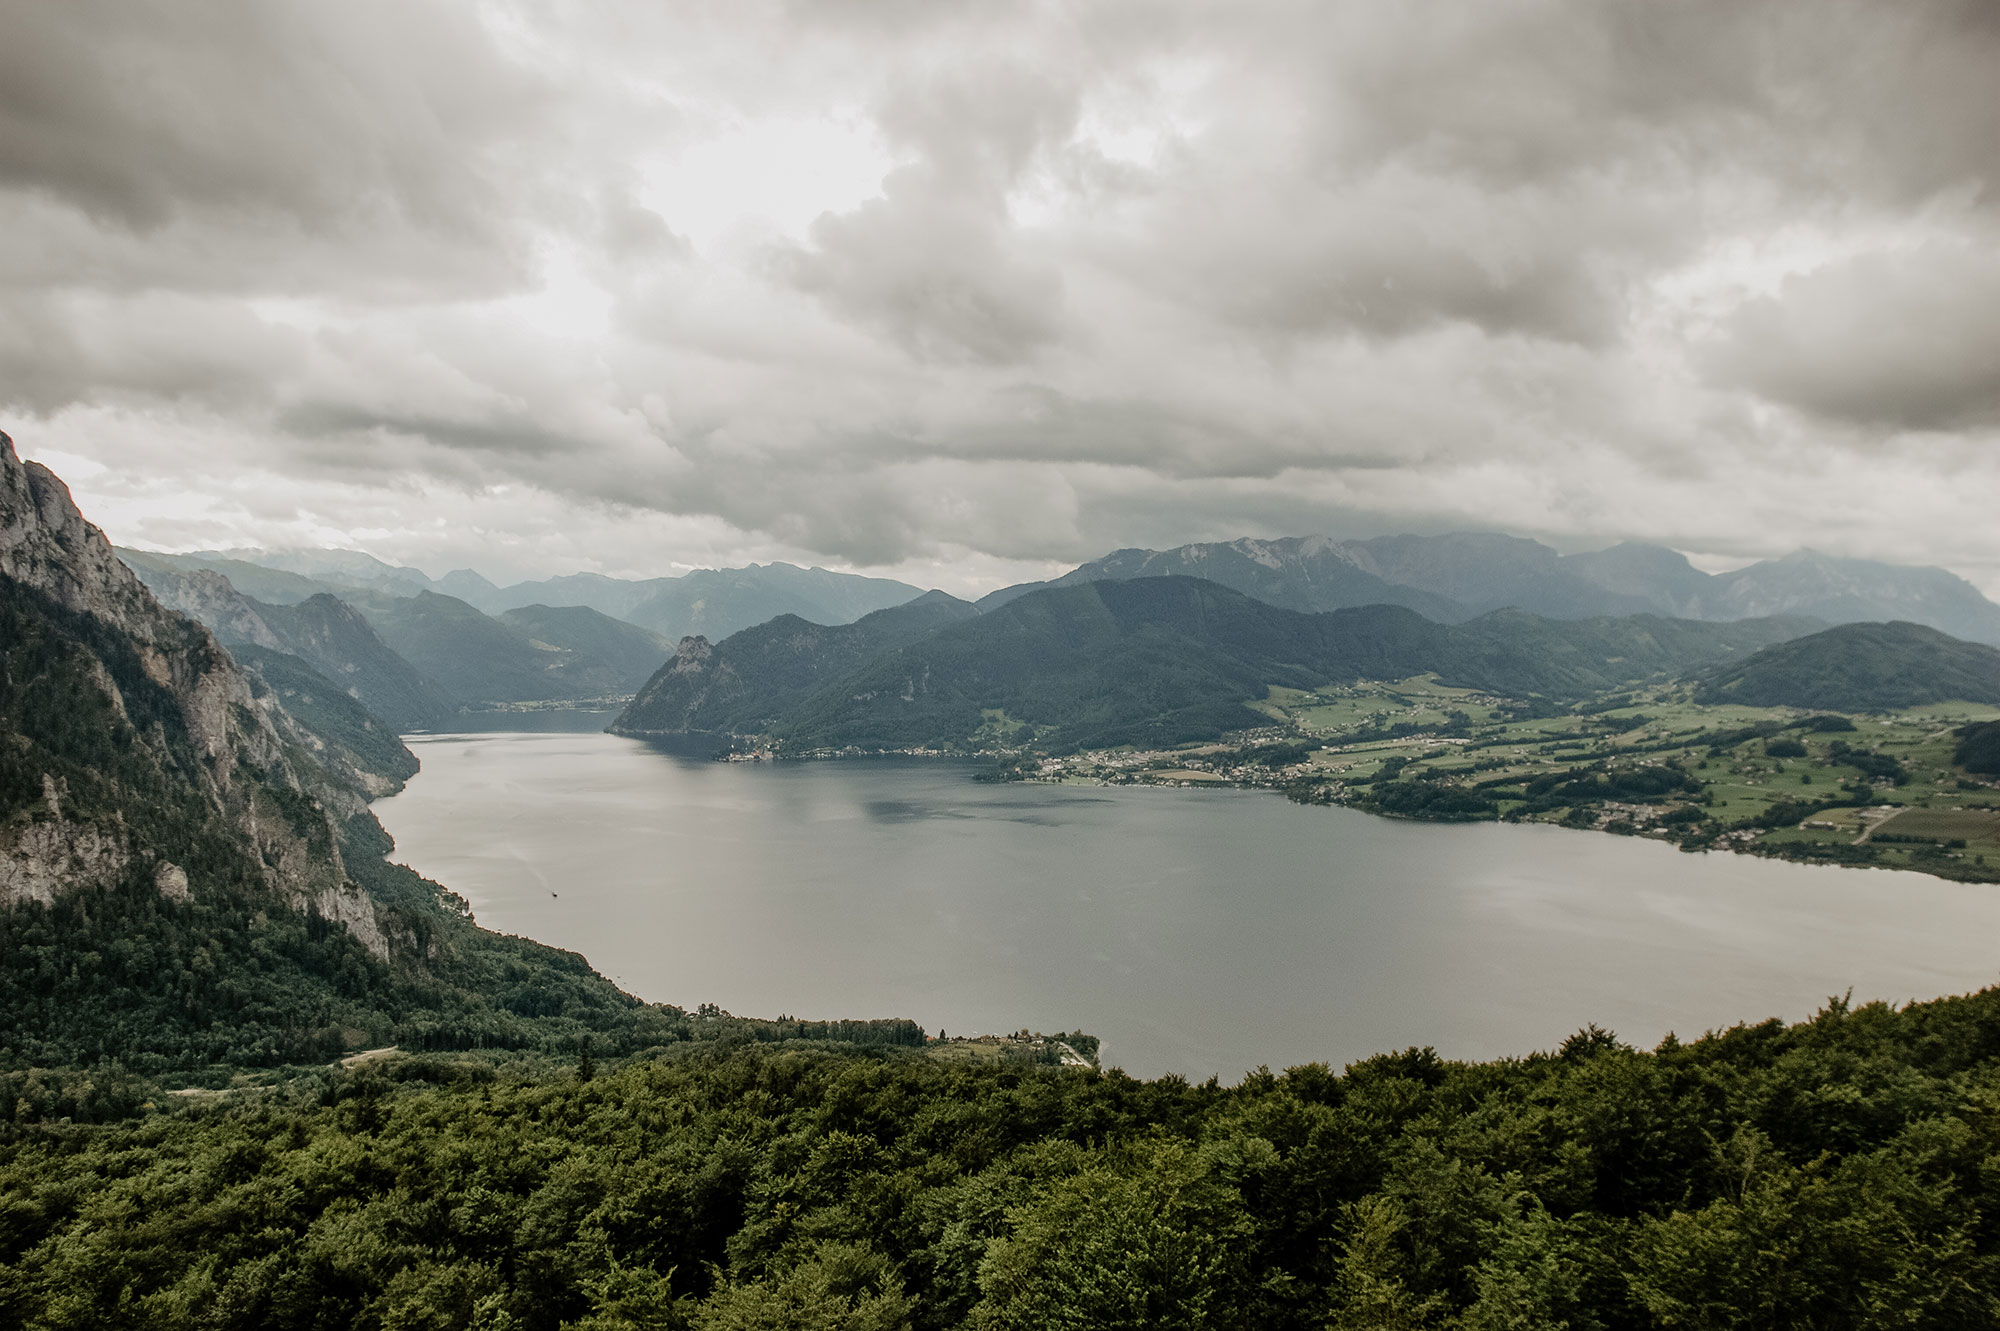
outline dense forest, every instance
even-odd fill
[[[1273,685],[1309,689],[1334,681],[1403,678],[1425,673],[1513,697],[1579,698],[1749,653],[1815,627],[1804,621],[1765,618],[1717,625],[1653,617],[1558,621],[1506,610],[1453,626],[1435,623],[1399,606],[1375,605],[1308,614],[1268,605],[1217,584],[1190,577],[1149,577],[1041,588],[973,616],[968,609],[921,601],[835,631],[778,620],[667,662],[612,728],[624,732],[707,730],[768,734],[793,753],[825,748],[891,749],[976,746],[996,723],[1011,728],[1006,738],[1055,753],[1128,744],[1151,747],[1206,740],[1269,722],[1250,706]]]
[[[262,1090],[159,1100],[101,1125],[37,1117],[51,1089],[17,1073],[2,1088],[17,1120],[0,1134],[0,1321],[25,1327],[994,1328],[1985,1328],[2000,1313],[2000,990],[1905,1007],[1830,1005],[1808,1023],[1751,1025],[1643,1053],[1589,1027],[1548,1055],[1461,1064],[1417,1048],[1352,1065],[1255,1072],[1233,1087],[1069,1069],[937,1063],[914,1049],[755,1044],[741,1034],[599,1063],[437,1054],[309,1073]]]
[[[1762,707],[1783,706],[1840,712],[1888,711],[1954,700],[1989,704],[2000,703],[2000,649],[1960,640],[1912,622],[1846,624],[1762,649],[1744,659],[1711,672],[1703,680],[1696,697],[1704,703],[1733,702]]]

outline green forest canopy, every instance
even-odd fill
[[[1134,1328],[1988,1328],[2000,1308],[2000,990],[1897,1009],[1834,1003],[1805,1024],[1764,1023],[1642,1053],[1591,1027],[1551,1054],[1473,1064],[1408,1049],[1333,1072],[1321,1065],[1252,1074],[1234,1088],[1056,1069],[937,1063],[914,1052],[713,1042],[595,1072],[458,1054],[313,1074],[269,1091],[98,1125],[18,1121],[0,1135],[0,1320],[25,1327]],[[12,1074],[0,1091],[16,1107],[50,1103],[49,1074]]]

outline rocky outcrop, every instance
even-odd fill
[[[0,432],[0,573],[65,611],[97,621],[129,646],[145,679],[166,693],[200,762],[170,768],[169,780],[195,786],[201,803],[236,833],[270,889],[289,906],[340,921],[381,958],[388,952],[370,900],[344,873],[335,820],[365,809],[362,793],[304,758],[306,734],[264,692],[264,697],[205,627],[163,606],[113,552],[102,532],[82,517],[63,483],[43,466],[18,459],[11,439]],[[66,890],[113,881],[132,865],[156,860],[155,847],[134,844],[118,809],[67,810],[55,779],[45,777],[43,803],[30,809],[0,810],[0,904],[53,900]],[[72,652],[91,655],[81,674],[109,700],[114,716],[129,717],[128,701],[102,651],[79,638]],[[203,882],[175,866],[160,865],[153,880],[165,896],[182,899],[202,893]],[[222,597],[228,584],[190,586],[190,596]],[[133,740],[145,753],[169,739],[142,731]]]
[[[63,482],[39,463],[20,461],[8,436],[0,432],[0,573],[39,591],[66,608],[95,616],[152,645],[165,627],[173,640],[180,636],[160,606],[116,556],[100,530],[82,518]]]
[[[0,833],[0,907],[10,908],[31,901],[52,904],[60,893],[82,886],[107,886],[119,880],[131,862],[123,837],[58,818],[28,820],[8,833]]]
[[[224,643],[246,642],[272,650],[289,650],[248,599],[237,592],[226,576],[210,570],[181,571],[168,569],[135,570],[135,574],[163,606],[205,625]]]
[[[246,645],[296,656],[356,699],[394,730],[403,732],[441,727],[455,712],[458,704],[441,688],[383,643],[363,614],[332,595],[321,591],[294,604],[269,604],[241,592],[224,573],[207,569],[178,567],[158,557],[128,550],[124,556],[137,577],[164,605],[206,625],[226,647],[238,652]]]
[[[691,729],[705,706],[728,700],[740,685],[735,672],[726,660],[718,660],[714,645],[703,636],[693,635],[681,638],[672,657],[640,690],[612,727],[616,733],[637,735],[683,733]]]
[[[975,606],[935,590],[905,604],[866,615],[852,624],[825,626],[787,615],[739,632],[718,644],[696,635],[681,639],[674,656],[643,687],[610,730],[631,735],[718,734],[766,734],[774,719],[819,687],[829,684],[883,654],[944,626],[978,617]]]

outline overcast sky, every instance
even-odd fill
[[[974,592],[1125,547],[1258,535],[1496,528],[1578,550],[1632,538],[1677,546],[1713,568],[1798,547],[1948,566],[2000,592],[2000,4],[1868,0],[1404,4],[681,0],[672,4],[0,0],[0,428],[63,475],[115,541],[171,549],[247,544],[352,546],[436,573],[467,564],[501,580],[589,569],[623,575],[788,558]]]

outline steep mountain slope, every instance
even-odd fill
[[[441,728],[465,705],[630,695],[670,652],[658,635],[583,607],[525,607],[494,618],[455,598],[427,591],[410,598],[350,588],[359,608],[324,591],[291,605],[268,604],[240,594],[223,575],[207,569],[184,570],[143,555],[133,567],[164,604],[200,620],[232,648],[246,644],[290,653],[345,688],[398,731]]]
[[[668,642],[655,633],[583,606],[554,607],[535,605],[503,611],[497,619],[535,644],[545,644],[600,663],[611,672],[614,692],[629,693],[643,684],[672,652]]]
[[[335,844],[336,820],[366,812],[359,796],[301,757],[307,736],[267,704],[205,629],[160,607],[75,508],[61,482],[39,465],[18,461],[11,440],[0,434],[0,642],[6,668],[0,675],[0,764],[0,907],[53,903],[74,888],[142,890],[184,901],[216,885],[261,894],[295,912],[338,922],[369,954],[386,959],[388,942],[370,900],[347,877]]]
[[[1699,609],[1703,618],[1731,618],[1773,613],[1802,613],[1833,623],[1898,620],[1919,623],[1963,639],[2000,646],[2000,609],[1966,581],[1942,569],[1897,566],[1862,560],[1838,558],[1804,549],[1792,555],[1716,576],[1701,598]]]
[[[45,468],[21,462],[0,434],[0,1064],[85,1064],[112,1057],[142,1069],[329,1059],[359,1041],[459,1048],[474,1043],[560,1047],[593,1030],[615,1045],[670,1038],[674,1016],[636,1003],[571,955],[477,930],[456,898],[382,858],[391,845],[341,767],[356,761],[388,780],[408,771],[408,754],[286,657],[262,681],[245,673],[202,626],[159,605]],[[327,731],[318,735],[283,706],[288,691]]]
[[[427,591],[410,598],[356,593],[356,605],[386,644],[460,703],[478,705],[596,699],[623,695],[632,685],[634,674],[588,653],[533,638],[455,598]]]
[[[1623,543],[1606,549],[1563,556],[1560,566],[1605,590],[1643,603],[1655,612],[1686,618],[1736,618],[1745,616],[1703,614],[1702,599],[1714,580],[1676,550],[1639,543]],[[1791,606],[1780,606],[1771,613],[1794,613]]]
[[[1817,620],[1780,616],[1717,623],[1669,618],[1650,614],[1582,619],[1550,619],[1515,610],[1502,610],[1452,628],[1448,663],[1438,670],[1449,681],[1509,694],[1531,693],[1575,698],[1636,682],[1674,677],[1700,664],[1741,659],[1772,644],[1788,641],[1823,627]]]
[[[1324,537],[1305,537],[1266,541],[1246,539],[1226,543],[1192,544],[1161,552],[1138,549],[1119,550],[1042,586],[1163,576],[1187,576],[1209,580],[1284,609],[1314,612],[1374,604],[1402,605],[1438,622],[1457,622],[1471,615],[1464,605],[1450,598],[1386,580],[1358,564],[1343,544]]]
[[[849,677],[823,687],[785,714],[775,729],[792,746],[906,747],[961,741],[992,721],[1036,727],[1053,747],[1172,743],[1264,723],[1243,705],[1273,683],[1307,687],[1342,674],[1377,673],[1399,676],[1419,673],[1437,654],[1445,629],[1399,607],[1352,609],[1311,616],[1267,606],[1216,584],[1188,578],[1149,578],[1044,589],[885,654]]]
[[[471,569],[457,569],[436,580],[431,589],[463,600],[486,613],[492,614],[505,607],[498,602],[499,588],[484,576]]]
[[[973,606],[940,592],[930,592],[902,606],[876,611],[849,625],[821,626],[788,614],[732,635],[717,647],[699,635],[682,639],[672,658],[647,682],[610,729],[623,735],[696,731],[756,733],[766,729],[781,711],[822,684],[855,671],[882,652],[915,639],[943,625],[976,616]]]
[[[1492,533],[1464,532],[1435,536],[1397,535],[1343,543],[1343,547],[1359,566],[1386,580],[1450,598],[1476,612],[1511,607],[1554,618],[1643,613],[1657,609],[1649,599],[1609,591],[1566,567],[1555,550],[1531,540]]]
[[[420,769],[416,758],[398,737],[398,731],[299,656],[240,642],[228,648],[231,657],[248,673],[254,697],[274,694],[282,711],[304,728],[307,748],[314,760],[346,784],[372,798],[394,793]]]
[[[128,553],[126,560],[163,605],[202,622],[241,660],[245,646],[290,654],[344,689],[397,732],[439,728],[457,711],[458,702],[384,644],[361,613],[324,591],[293,604],[272,604],[244,596],[222,574],[206,569],[183,570],[147,561],[133,563]]]
[[[398,731],[439,728],[448,724],[458,705],[449,693],[383,642],[366,617],[352,606],[325,592],[291,606],[253,605],[286,650],[304,659],[328,678],[340,684]]]
[[[1449,682],[1517,695],[1579,696],[1750,651],[1813,626],[1783,620],[1711,625],[1647,617],[1563,622],[1508,611],[1456,626],[1438,625],[1398,606],[1359,607],[1310,615],[1276,608],[1213,583],[1187,578],[1144,578],[1042,589],[972,618],[963,617],[879,653],[845,675],[846,654],[804,666],[821,642],[782,622],[711,645],[692,639],[636,701],[626,729],[730,728],[776,734],[792,749],[831,746],[892,748],[965,743],[973,734],[1026,726],[1052,747],[1178,742],[1265,723],[1243,705],[1273,684],[1306,687],[1355,678],[1400,678],[1435,670]],[[842,640],[849,656],[860,644]]]
[[[1705,701],[1850,712],[1888,710],[1954,700],[2000,705],[2000,650],[1959,640],[1917,623],[1847,624],[1760,650],[1744,660],[1702,675],[1698,696]]]
[[[240,560],[189,554],[167,554],[116,547],[115,552],[159,596],[158,578],[167,574],[195,575],[205,573],[217,574],[225,578],[236,592],[268,604],[294,604],[317,594],[335,591],[328,584],[293,573]]]

